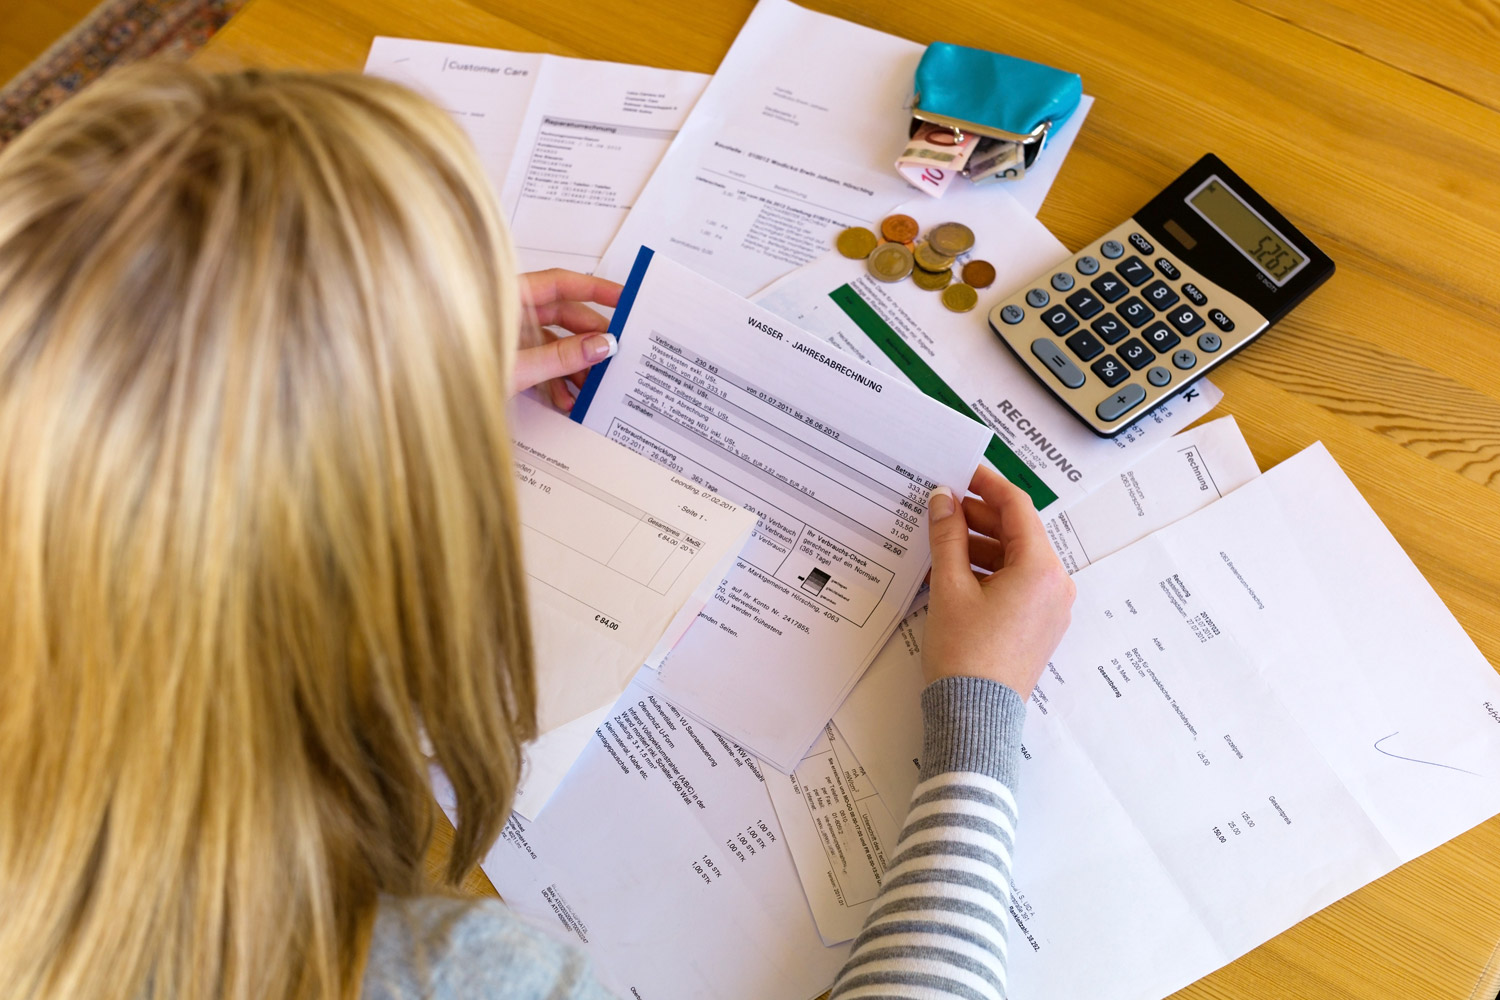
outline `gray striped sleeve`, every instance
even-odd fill
[[[929,1000],[934,997],[999,1000],[1006,994],[1006,914],[1016,815],[1014,792],[1025,704],[1017,693],[999,683],[970,677],[951,677],[933,683],[923,691],[924,743],[920,782],[913,795],[907,820],[875,903],[832,990],[831,1000]]]

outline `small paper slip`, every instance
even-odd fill
[[[651,178],[600,264],[600,275],[623,282],[641,245],[648,245],[746,296],[830,248],[837,233],[848,226],[871,227],[914,192],[890,165],[904,147],[916,67],[923,45],[779,0],[759,0],[675,142]],[[1093,99],[1086,97],[1030,173],[1007,187],[1034,214],[1041,204]]]
[[[989,261],[998,272],[993,284],[979,292],[978,306],[964,314],[947,310],[939,294],[922,289],[910,280],[887,284],[869,275],[864,262],[828,253],[754,296],[759,304],[862,360],[983,421],[994,432],[984,454],[991,465],[1030,494],[1036,507],[1048,516],[1075,503],[1143,454],[1215,407],[1223,394],[1205,379],[1178,395],[1114,439],[1098,438],[1047,391],[990,330],[986,317],[988,308],[1068,255],[1066,250],[1041,223],[1026,214],[1004,190],[955,184],[940,202],[923,197],[899,207],[926,231],[942,221],[959,220],[973,229],[976,244],[953,265],[956,274],[971,258]]]
[[[669,468],[680,477],[759,516],[755,532],[708,607],[658,671],[643,673],[641,681],[789,774],[906,610],[930,563],[924,514],[930,488],[939,483],[962,489],[970,480],[989,435],[984,427],[845,355],[670,259],[643,248],[612,321],[620,352],[593,370],[572,412],[585,426]]]
[[[1022,751],[1009,969],[1013,997],[1088,996],[1106,1000],[1156,1000],[1200,978],[1318,910],[1500,811],[1500,679],[1322,446],[1316,444],[1235,491],[1078,572],[1073,624],[1032,696]],[[837,724],[857,752],[874,731],[855,691]],[[900,768],[872,753],[864,761],[882,794],[899,795],[916,779],[883,781]],[[917,618],[887,650],[915,672],[923,627]],[[908,711],[906,720],[879,729],[879,740],[899,739],[909,754],[920,719]]]
[[[524,395],[514,400],[512,420],[522,534],[536,662],[539,739],[528,746],[522,783],[515,809],[534,818],[592,735],[598,719],[614,703],[642,662],[658,663],[698,615],[747,539],[755,517],[697,486],[588,431]]]
[[[364,72],[401,82],[428,96],[455,117],[475,144],[507,218],[521,271],[558,267],[591,273],[710,78],[703,74],[616,63],[399,38],[377,37],[371,47]]]
[[[901,829],[832,722],[790,776],[768,773],[768,788],[797,869],[823,943],[833,945],[856,937],[880,888]]]
[[[810,1000],[827,989],[848,955],[848,946],[825,947],[820,940],[756,758],[637,684],[607,711],[567,780],[535,822],[514,815],[481,866],[511,909],[587,953],[604,984],[620,998],[719,1000]],[[452,814],[453,796],[440,774],[434,779],[439,802]]]

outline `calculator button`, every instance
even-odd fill
[[[1138,298],[1132,296],[1117,307],[1119,314],[1133,327],[1139,327],[1154,318],[1155,313]]]
[[[1137,232],[1132,232],[1129,237],[1130,243],[1141,253],[1148,255],[1154,253],[1154,246],[1141,234]]]
[[[1143,289],[1142,294],[1149,303],[1159,310],[1164,310],[1169,308],[1179,300],[1178,296],[1165,281],[1157,280]]]
[[[1081,360],[1086,362],[1091,360],[1103,352],[1105,348],[1094,335],[1087,331],[1080,330],[1066,339],[1065,343]]]
[[[1163,257],[1156,260],[1155,265],[1157,269],[1162,275],[1170,280],[1177,281],[1180,277],[1180,270],[1168,259]]]
[[[1100,262],[1094,256],[1084,255],[1077,259],[1075,266],[1079,273],[1087,276],[1092,275],[1098,272],[1100,268]]]
[[[1222,345],[1221,338],[1216,334],[1209,332],[1200,335],[1197,341],[1198,348],[1206,353],[1213,353],[1219,350]]]
[[[1055,334],[1060,335],[1066,334],[1078,325],[1078,320],[1064,308],[1059,305],[1041,314],[1041,319]]]
[[[1124,248],[1122,244],[1115,240],[1108,240],[1101,244],[1100,251],[1103,256],[1109,259],[1116,259],[1122,256],[1124,252]]]
[[[1147,379],[1150,384],[1157,387],[1165,386],[1171,382],[1171,372],[1167,368],[1160,366],[1154,366],[1147,373]]]
[[[1066,292],[1070,290],[1074,287],[1075,281],[1072,275],[1066,272],[1058,272],[1053,275],[1051,279],[1051,284],[1053,288],[1061,292]]]
[[[1015,304],[1008,304],[1002,308],[1000,315],[1003,322],[1010,325],[1014,325],[1019,323],[1025,318],[1025,311]]]
[[[1156,355],[1151,353],[1151,348],[1132,337],[1119,346],[1120,357],[1124,358],[1126,364],[1138,371],[1156,360]]]
[[[1110,344],[1116,343],[1129,333],[1129,328],[1114,315],[1106,313],[1093,321],[1091,326],[1094,331],[1105,343]]]
[[[1184,283],[1181,287],[1182,292],[1185,297],[1196,306],[1203,307],[1207,301],[1206,297],[1202,291],[1197,288],[1197,286],[1191,283]]]
[[[1092,318],[1104,309],[1104,305],[1088,290],[1081,289],[1066,298],[1066,302],[1081,318],[1086,320]]]
[[[1105,273],[1096,278],[1091,282],[1091,286],[1105,302],[1114,302],[1128,293],[1128,286],[1117,276],[1111,273]]]
[[[1081,387],[1085,382],[1085,375],[1070,359],[1065,356],[1055,342],[1045,338],[1038,338],[1031,343],[1031,351],[1066,387],[1075,389]]]
[[[1165,354],[1180,343],[1180,339],[1167,324],[1158,321],[1152,324],[1143,331],[1142,335],[1146,340],[1158,353]]]
[[[1113,356],[1107,355],[1091,364],[1091,370],[1108,386],[1112,387],[1125,380],[1129,373]]]
[[[1197,359],[1195,354],[1190,350],[1185,348],[1179,350],[1172,355],[1172,362],[1177,368],[1185,370],[1190,369],[1195,366]]]
[[[1050,295],[1045,289],[1037,288],[1033,288],[1027,292],[1025,297],[1027,304],[1035,308],[1044,308],[1050,301]]]
[[[1145,389],[1138,384],[1133,383],[1126,386],[1119,392],[1107,398],[1096,407],[1096,413],[1101,420],[1113,421],[1143,401],[1145,397]]]
[[[1209,311],[1209,319],[1223,332],[1231,332],[1234,328],[1234,323],[1221,309],[1214,309]]]
[[[1191,335],[1204,325],[1204,320],[1193,310],[1184,306],[1173,310],[1168,313],[1168,320],[1185,336]]]
[[[1152,271],[1138,257],[1132,256],[1121,262],[1115,270],[1133,286],[1139,286],[1152,277]]]

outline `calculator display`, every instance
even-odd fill
[[[1308,257],[1286,240],[1258,214],[1215,176],[1211,176],[1186,199],[1189,205],[1222,235],[1237,247],[1279,287],[1308,262]]]

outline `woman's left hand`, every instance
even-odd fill
[[[572,408],[575,395],[562,383],[565,378],[581,389],[589,366],[613,355],[616,349],[615,338],[606,332],[610,321],[586,304],[590,302],[611,307],[617,305],[623,287],[614,282],[561,269],[553,269],[519,275],[519,288],[529,314],[526,323],[535,325],[529,339],[543,342],[522,348],[517,352],[512,391],[518,392],[547,382],[546,391],[554,406],[565,413]],[[576,336],[563,336],[545,328],[556,325]]]

